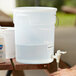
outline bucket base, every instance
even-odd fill
[[[16,59],[17,62],[24,64],[47,64],[53,62],[53,59],[49,59],[41,60],[28,60]]]

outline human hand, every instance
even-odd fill
[[[58,71],[51,74],[50,76],[76,76],[76,66],[73,67],[69,69],[61,69]]]

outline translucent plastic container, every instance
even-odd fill
[[[5,50],[4,48],[5,52],[5,57],[6,59],[15,58],[15,32],[14,27],[0,27],[0,31],[1,31],[4,38]],[[1,35],[1,34],[0,33],[0,35]]]
[[[4,41],[4,35],[2,30],[0,26],[0,63],[4,63],[6,61],[5,56],[5,41],[4,43],[5,39]]]
[[[51,57],[52,54],[53,56],[54,52],[54,32],[56,19],[56,15],[55,17],[57,9],[56,8],[48,7],[18,7],[20,8],[15,8],[14,11],[14,16],[13,20],[15,25],[15,36],[16,52],[16,61],[27,64],[43,64],[52,62],[54,60]]]

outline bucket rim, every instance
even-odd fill
[[[57,8],[51,7],[17,7],[13,9],[13,12],[52,12],[52,11],[56,12],[57,10]]]
[[[7,31],[11,30],[15,30],[15,28],[13,27],[0,27],[1,30],[9,30]]]

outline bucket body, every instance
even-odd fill
[[[13,17],[14,16],[13,20],[15,25],[15,36],[16,52],[16,61],[27,64],[43,64],[52,62],[54,60],[50,57],[54,54],[54,32],[56,19],[56,15],[55,17],[57,9],[56,8],[46,7],[18,7],[20,8],[16,8],[14,9],[14,13]]]

